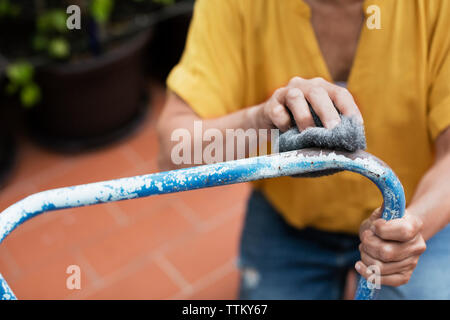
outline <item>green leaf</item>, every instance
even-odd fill
[[[10,6],[9,0],[0,0],[0,17],[8,15]]]
[[[33,82],[30,83],[23,87],[20,93],[20,98],[21,102],[24,107],[29,108],[35,105],[40,101],[41,97],[41,92],[39,87]]]
[[[18,85],[24,85],[28,83],[33,80],[32,79],[34,74],[34,68],[29,62],[25,62],[21,61],[23,62],[16,62],[11,64],[7,66],[6,73],[7,77],[9,78],[10,82],[14,83]]]
[[[66,39],[62,38],[55,38],[49,41],[48,52],[50,56],[54,58],[61,59],[68,57],[70,54],[70,45],[68,41]]]
[[[92,0],[89,9],[90,9],[90,13],[93,18],[96,22],[100,24],[104,24],[108,21],[113,9],[114,5],[114,1],[112,0]]]
[[[10,0],[0,0],[0,18],[3,17],[17,17],[19,14],[21,10],[21,9],[18,5],[14,4],[12,4]]]
[[[46,12],[39,16],[37,22],[37,28],[39,32],[47,33],[52,31],[56,32],[63,33],[68,31],[66,24],[67,15],[64,10],[58,9],[54,9]]]
[[[68,31],[66,23],[67,17],[67,15],[65,11],[57,9],[58,10],[52,10],[50,14],[51,24],[52,28],[58,32],[64,32]]]
[[[51,22],[47,13],[43,13],[45,14],[42,14],[37,17],[36,26],[38,31],[41,32],[46,32],[50,30],[51,28]]]
[[[33,37],[33,46],[34,50],[39,51],[45,50],[48,45],[49,41],[47,37],[46,36],[41,34],[38,34]]]

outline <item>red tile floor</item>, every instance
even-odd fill
[[[34,218],[21,226],[8,236],[0,247],[0,270],[18,297],[23,299],[236,299],[238,275],[235,265],[238,241],[249,185],[237,185],[148,198],[48,213]],[[47,189],[154,172],[158,171],[156,160],[158,146],[154,128],[156,117],[164,102],[164,90],[152,87],[152,108],[140,130],[123,141],[101,150],[74,156],[67,156],[47,151],[23,138],[19,148],[18,160],[13,177],[7,186],[0,191],[0,211],[27,195]],[[66,286],[67,277],[66,268],[71,265],[79,265],[81,272],[81,289],[69,290]]]

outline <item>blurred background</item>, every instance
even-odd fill
[[[165,78],[181,56],[192,13],[193,0],[73,0],[69,1],[35,0],[0,0],[0,212],[29,194],[53,188],[157,172],[158,145],[155,130],[155,123],[165,101]],[[30,220],[11,233],[0,246],[0,270],[19,299],[235,299],[237,294],[238,278],[236,259],[238,242],[249,185],[236,185],[47,213]],[[71,265],[81,266],[81,290],[70,290],[66,288],[67,268]],[[72,15],[77,11],[66,11],[71,4],[80,8],[80,30]],[[67,22],[74,28],[69,31]]]

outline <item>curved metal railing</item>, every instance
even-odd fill
[[[18,226],[27,220],[39,214],[50,211],[116,201],[177,192],[284,176],[290,176],[328,170],[346,170],[358,173],[366,177],[376,184],[384,197],[384,205],[383,218],[387,220],[403,217],[405,207],[405,200],[403,188],[395,173],[383,162],[372,155],[362,151],[352,153],[315,149],[304,149],[300,150],[207,165],[139,176],[49,190],[31,195],[9,207],[0,214],[0,242]],[[355,299],[374,299],[377,291],[361,277],[356,293]],[[15,299],[16,297],[0,273],[0,299]]]

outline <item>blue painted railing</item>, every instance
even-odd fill
[[[405,204],[403,187],[394,172],[380,160],[363,151],[349,153],[315,149],[303,149],[303,150],[250,158],[165,172],[62,188],[45,191],[31,195],[9,207],[0,214],[0,242],[18,226],[27,220],[43,212],[109,202],[177,192],[284,176],[298,175],[333,169],[353,171],[366,177],[375,183],[382,193],[384,200],[383,218],[387,220],[403,217]],[[355,299],[374,299],[377,291],[362,277],[357,288]],[[16,297],[0,273],[0,299],[16,299]]]

